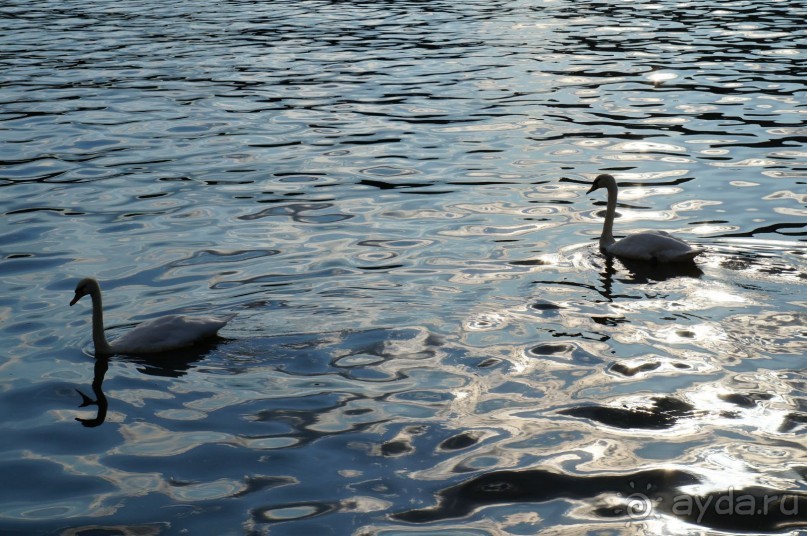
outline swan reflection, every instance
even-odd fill
[[[138,372],[146,375],[170,378],[179,378],[195,367],[195,363],[201,360],[217,343],[211,342],[206,345],[168,354],[159,354],[152,356],[128,357],[122,360],[136,364]],[[92,418],[75,417],[84,427],[97,427],[104,423],[108,412],[109,402],[103,390],[103,383],[109,367],[110,357],[96,357],[95,362],[93,379],[91,388],[95,398],[89,396],[76,387],[76,390],[83,400],[79,408],[97,406],[96,416]]]
[[[676,263],[664,264],[620,258],[616,259],[612,256],[607,256],[600,274],[601,288],[601,295],[610,302],[617,298],[630,296],[615,295],[613,288],[615,275],[619,272],[625,274],[617,279],[620,283],[629,284],[648,284],[652,282],[660,282],[680,277],[699,278],[705,273],[694,263]],[[617,269],[620,263],[625,271]]]
[[[108,358],[98,358],[95,362],[92,390],[96,398],[94,400],[76,388],[76,390],[82,398],[82,402],[79,407],[86,407],[92,405],[96,405],[98,409],[95,418],[86,418],[76,417],[76,421],[80,422],[84,427],[96,427],[102,424],[106,418],[108,407],[108,401],[102,389],[104,378],[109,366],[109,362]]]

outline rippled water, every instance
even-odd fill
[[[807,8],[803,2],[635,2],[509,1],[71,2],[0,3],[0,196],[2,260],[0,387],[0,526],[3,534],[145,534],[400,535],[797,533],[807,529],[807,380],[807,229]],[[89,302],[67,307],[77,280],[88,275],[103,281],[109,331],[116,336],[134,323],[166,313],[238,313],[217,342],[159,358],[92,359]],[[665,228],[708,250],[695,266],[674,269],[606,260],[595,248],[604,210],[603,194],[584,195],[594,175],[607,170],[622,184],[617,231]]]

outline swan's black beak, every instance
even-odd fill
[[[598,189],[599,186],[596,184],[592,184],[592,185],[588,191],[587,190],[587,194],[589,194]]]
[[[84,295],[84,294],[77,292],[76,292],[72,300],[71,300],[69,305],[72,306],[80,300]]]

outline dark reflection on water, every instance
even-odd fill
[[[559,413],[584,418],[617,428],[663,429],[672,427],[681,419],[691,415],[694,406],[672,397],[657,397],[652,399],[652,405],[647,407],[629,408],[616,408],[601,406],[583,406],[570,408]]]
[[[224,339],[218,338],[197,345],[191,348],[176,350],[169,353],[158,354],[147,356],[129,356],[118,358],[138,365],[137,370],[143,374],[169,378],[180,378],[189,372],[206,354],[217,346]],[[86,427],[95,427],[104,423],[109,406],[109,402],[103,390],[103,383],[109,367],[110,357],[96,357],[93,370],[92,389],[95,398],[90,397],[80,390],[76,389],[82,399],[80,407],[97,406],[97,412],[95,418],[86,418],[76,417],[76,420]]]
[[[0,298],[0,428],[0,534],[408,534],[703,533],[791,533],[807,530],[805,483],[807,277],[805,7],[802,2],[696,2],[346,1],[127,3],[92,0],[81,2],[4,2],[0,7],[0,267],[4,290]],[[111,337],[162,313],[239,313],[213,344],[168,356],[92,360],[89,315],[72,315],[66,306],[76,281],[86,275],[102,280]],[[596,249],[603,207],[583,194],[596,173],[613,173],[621,185],[616,232],[665,229],[706,250],[695,264],[671,267],[604,258]]]
[[[104,423],[108,409],[108,401],[103,391],[103,383],[105,375],[108,369],[109,363],[108,358],[97,358],[95,364],[92,385],[92,390],[95,396],[95,400],[89,397],[81,391],[76,389],[82,398],[82,403],[79,407],[85,407],[93,405],[97,407],[97,412],[95,418],[86,418],[76,417],[76,420],[86,427],[95,427]]]
[[[499,503],[542,502],[560,499],[592,499],[608,493],[619,498],[616,505],[596,508],[593,512],[595,516],[642,520],[649,515],[651,506],[655,505],[661,511],[710,528],[744,532],[751,531],[776,532],[799,527],[797,512],[807,505],[807,494],[760,487],[733,489],[730,495],[717,492],[700,496],[682,494],[682,487],[697,484],[699,479],[685,471],[655,469],[627,475],[597,476],[586,477],[563,475],[543,470],[511,471],[492,472],[440,493],[438,508],[426,510],[417,510],[396,514],[397,518],[414,523],[423,523],[453,517],[462,517],[483,506]]]

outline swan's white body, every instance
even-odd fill
[[[599,241],[599,248],[602,253],[623,258],[666,263],[671,262],[690,262],[704,250],[693,248],[684,241],[675,237],[664,231],[654,231],[632,234],[618,241],[613,238],[613,222],[616,210],[618,191],[617,183],[613,176],[606,174],[597,176],[587,194],[601,188],[606,188],[608,193],[605,220],[602,234]]]
[[[150,320],[140,324],[111,343],[107,341],[104,331],[102,298],[100,286],[95,279],[85,278],[76,287],[74,299],[70,302],[71,307],[85,295],[90,295],[92,302],[92,330],[96,356],[123,354],[133,355],[159,353],[187,347],[212,337],[236,315],[233,314],[219,318],[211,317],[192,317],[181,315],[170,315]]]

